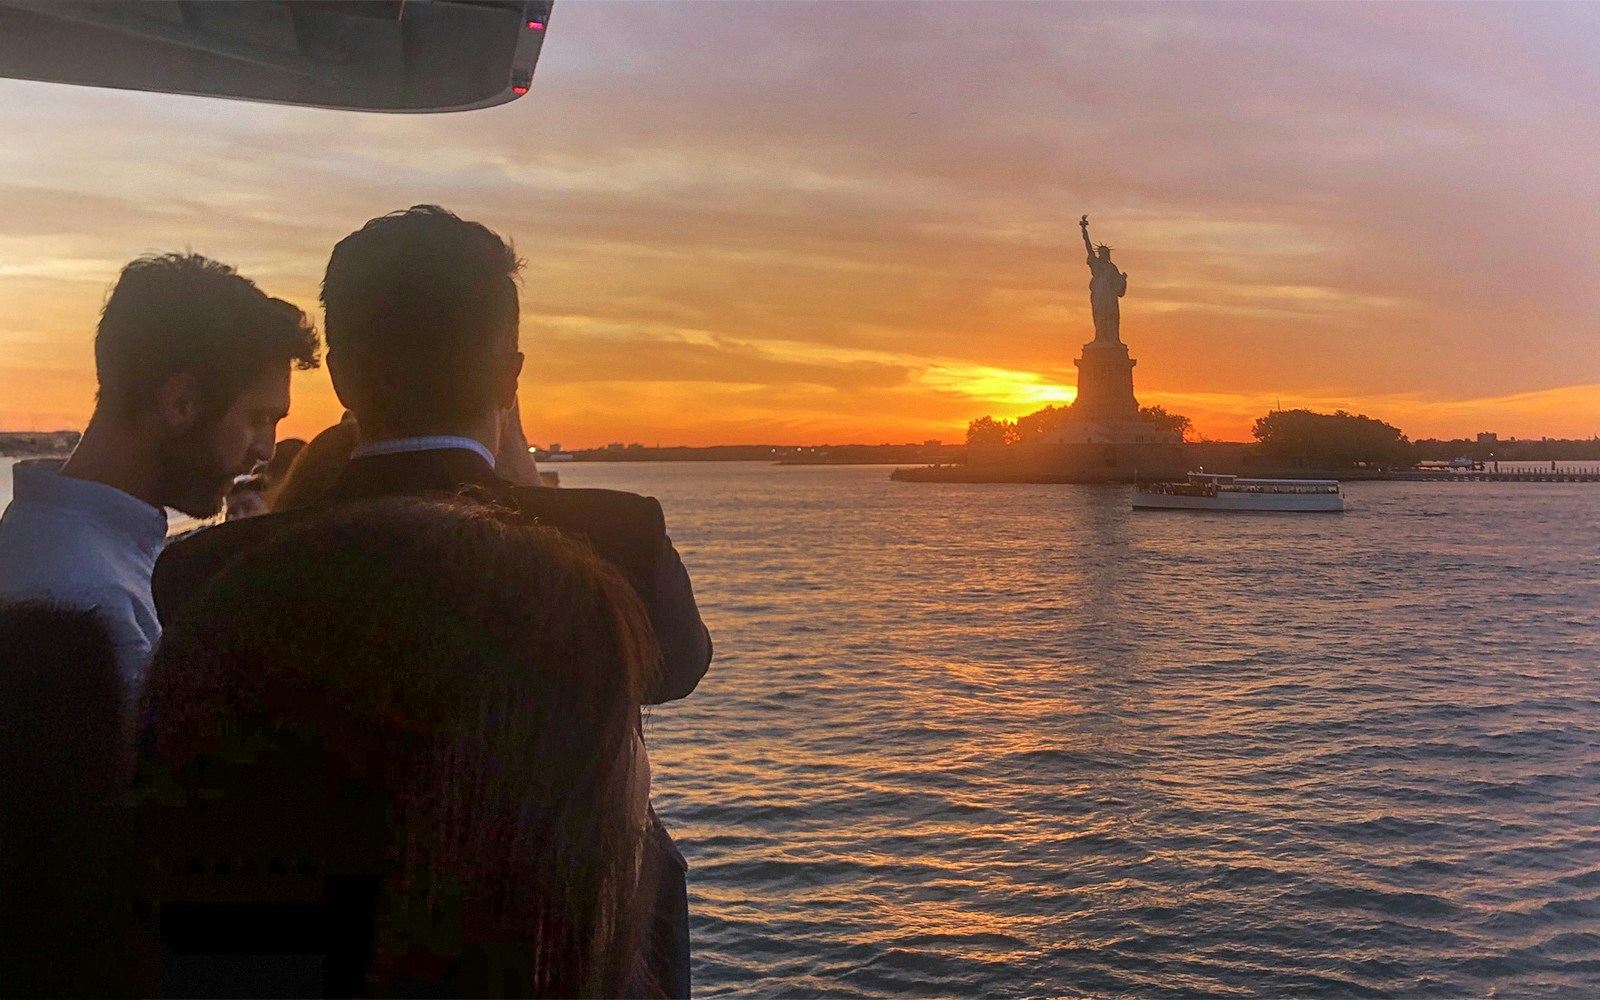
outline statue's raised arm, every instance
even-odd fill
[[[1119,343],[1120,311],[1118,299],[1126,293],[1127,275],[1116,268],[1111,259],[1111,248],[1105,245],[1095,246],[1088,235],[1088,218],[1086,214],[1079,220],[1087,255],[1087,263],[1091,271],[1090,294],[1097,342]]]

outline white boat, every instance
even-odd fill
[[[1135,510],[1267,511],[1276,512],[1338,512],[1344,509],[1342,492],[1338,480],[1261,479],[1202,472],[1190,472],[1183,482],[1136,482],[1132,504]]]

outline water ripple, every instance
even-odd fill
[[[1132,517],[1123,488],[891,484],[884,469],[579,463],[562,469],[565,483],[635,489],[661,497],[717,641],[718,659],[697,694],[648,720],[657,803],[689,858],[697,992],[764,996],[1600,996],[1600,505],[1586,485],[1351,484],[1342,518]]]

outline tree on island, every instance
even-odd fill
[[[1271,458],[1330,469],[1361,465],[1381,467],[1408,466],[1413,460],[1413,449],[1405,434],[1398,428],[1373,418],[1340,410],[1332,415],[1297,409],[1274,411],[1256,420],[1252,432],[1260,446],[1260,453]]]
[[[970,445],[1005,445],[1036,440],[1070,422],[1072,415],[1072,405],[1057,407],[1052,404],[1020,417],[1014,421],[1000,420],[987,416],[969,422],[966,442]],[[1184,440],[1191,440],[1192,422],[1188,417],[1167,411],[1161,406],[1146,406],[1139,409],[1139,419],[1160,430],[1180,432]]]
[[[1193,441],[1193,427],[1191,419],[1184,415],[1168,412],[1164,407],[1154,405],[1139,407],[1139,419],[1153,425],[1160,430],[1179,432],[1183,441]]]
[[[1019,440],[1032,440],[1057,429],[1064,425],[1070,420],[1071,410],[1070,405],[1059,407],[1048,405],[1042,409],[1018,418],[1015,423]]]
[[[989,415],[969,422],[966,441],[968,445],[1008,445],[1021,440],[1016,422],[1005,420],[996,421]]]

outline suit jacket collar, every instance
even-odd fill
[[[351,461],[326,498],[331,502],[367,499],[384,496],[436,492],[458,493],[469,488],[512,506],[516,505],[513,485],[502,478],[475,452],[457,447],[433,450],[364,456]]]

